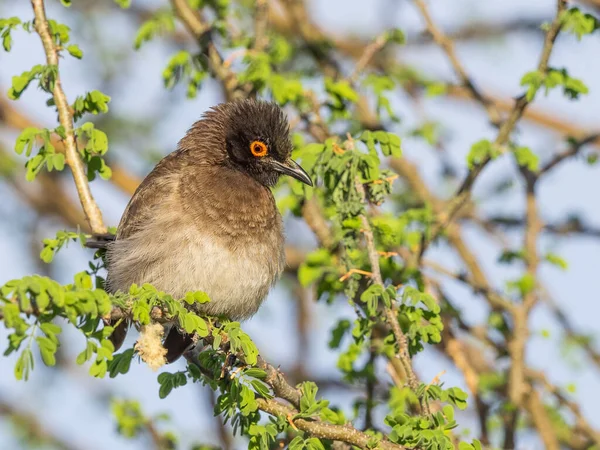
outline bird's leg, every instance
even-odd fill
[[[229,376],[229,371],[234,365],[237,359],[235,355],[228,350],[222,368],[221,372],[220,379],[222,379]]]

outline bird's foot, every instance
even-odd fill
[[[224,378],[229,376],[229,372],[230,370],[234,365],[237,360],[235,354],[228,352],[226,356],[221,370],[220,379],[224,379]],[[235,375],[235,371],[233,375]]]

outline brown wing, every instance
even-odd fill
[[[152,220],[153,210],[159,204],[172,192],[172,178],[178,171],[178,164],[177,158],[180,152],[176,151],[163,158],[147,176],[138,187],[127,206],[123,214],[118,227],[116,239],[123,239],[131,236],[137,232],[143,224],[147,223]]]
[[[177,171],[177,157],[179,152],[173,152],[161,160],[138,187],[129,202],[123,214],[118,227],[115,241],[133,236],[143,225],[152,221],[155,209],[168,195],[172,194],[173,184],[170,180]],[[113,332],[109,338],[117,351],[125,340],[130,323],[126,318],[117,325],[117,321],[109,321],[110,326],[116,326]],[[111,276],[111,268],[109,263],[108,268],[108,280]],[[107,283],[107,289],[110,293],[110,283]],[[111,242],[107,247],[110,253]]]

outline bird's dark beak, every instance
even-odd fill
[[[283,163],[275,160],[272,160],[273,169],[283,174],[288,175],[312,187],[313,185],[312,181],[310,177],[300,165],[291,159],[289,159]]]

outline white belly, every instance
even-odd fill
[[[241,320],[252,316],[258,309],[283,270],[284,257],[281,239],[250,240],[240,244],[239,248],[231,250],[219,244],[213,236],[201,236],[196,228],[187,232],[180,229],[175,232],[165,233],[160,240],[155,236],[151,239],[143,232],[129,238],[115,241],[109,251],[109,276],[107,281],[111,292],[121,291],[127,292],[132,283],[140,284],[148,283],[176,298],[183,298],[188,291],[205,291],[212,301],[197,308],[203,313],[210,315],[224,315],[233,320]]]

